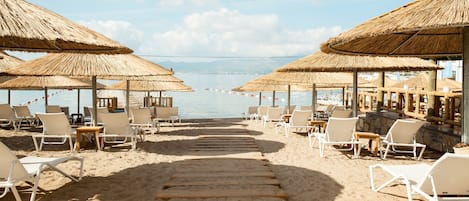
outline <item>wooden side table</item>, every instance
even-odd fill
[[[80,147],[81,135],[84,134],[93,134],[95,137],[96,144],[97,150],[100,150],[99,134],[103,129],[103,127],[101,126],[83,126],[85,127],[80,127],[76,129],[76,136],[75,149],[78,153],[80,151]]]
[[[318,126],[318,131],[321,132],[325,132],[326,127],[327,125],[327,121],[319,120],[311,120],[310,122],[309,120],[309,125],[312,126]],[[322,131],[321,129],[322,127]]]
[[[380,147],[380,135],[372,132],[358,132],[358,131],[354,133],[355,137],[356,140],[363,139],[369,139],[371,143],[372,141],[376,142],[373,144],[375,145],[373,148],[374,152],[374,156],[378,156],[378,152]],[[371,147],[371,146],[369,143],[369,151]]]
[[[285,123],[289,123],[290,117],[291,119],[292,114],[284,114],[283,113],[282,118]]]

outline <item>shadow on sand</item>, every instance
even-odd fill
[[[191,151],[191,147],[199,141],[196,139],[192,139],[188,140],[173,140],[153,142],[146,142],[138,143],[137,147],[141,150],[150,153],[156,153],[166,155],[174,155],[178,156],[187,155],[193,155],[198,156],[197,152]],[[255,140],[259,147],[259,151],[266,153],[271,153],[276,152],[283,148],[286,144],[280,142],[265,140]],[[230,154],[243,153],[248,152],[241,150],[234,151],[230,151]],[[227,154],[227,152],[219,153],[214,152],[210,152],[211,154],[216,155],[222,155]],[[200,154],[201,156],[207,154]]]
[[[147,164],[125,169],[105,177],[86,176],[79,182],[70,182],[55,190],[38,194],[38,198],[43,201],[70,200],[101,200],[105,201],[110,200],[155,200],[156,194],[170,178],[177,167],[183,167],[192,161],[190,160],[183,160],[170,163]],[[269,165],[280,182],[280,186],[286,193],[291,201],[315,200],[332,201],[339,195],[343,187],[332,178],[320,172],[292,166],[278,165]],[[233,163],[243,160],[253,160],[247,159],[221,158],[222,162]],[[6,201],[14,200],[10,192],[4,199]],[[29,197],[29,193],[21,192],[23,199]],[[233,166],[233,172],[237,168]]]

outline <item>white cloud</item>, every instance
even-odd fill
[[[144,40],[144,32],[134,27],[130,22],[124,21],[115,21],[111,20],[107,21],[97,20],[91,21],[80,21],[79,23],[112,39],[122,44],[127,46],[137,52],[141,45]]]
[[[259,56],[263,57],[276,56],[303,55],[310,54],[319,49],[320,43],[332,36],[336,35],[342,31],[340,27],[329,27],[313,28],[305,30],[289,30],[280,24],[277,16],[272,14],[262,15],[245,15],[235,10],[223,9],[213,11],[209,11],[201,13],[195,13],[185,17],[184,22],[167,31],[153,34],[151,45],[146,45],[142,50],[149,53],[161,55],[197,55],[204,56],[208,55],[213,56]]]
[[[186,16],[182,22],[172,27],[168,27],[166,31],[145,34],[130,23],[125,21],[88,21],[80,23],[117,41],[133,49],[136,54],[167,56],[188,56],[257,57],[295,56],[311,54],[319,49],[319,45],[330,37],[338,34],[343,30],[339,26],[293,30],[289,29],[281,24],[277,16],[273,14],[251,15],[245,15],[236,10],[219,9],[211,11],[196,13]]]
[[[160,6],[167,7],[176,7],[185,5],[202,7],[203,6],[212,5],[216,5],[220,2],[217,0],[160,0],[159,3]]]

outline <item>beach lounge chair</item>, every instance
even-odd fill
[[[143,142],[145,139],[145,134],[148,133],[153,134],[159,132],[160,128],[158,123],[157,121],[153,121],[151,117],[151,112],[150,108],[132,108],[130,109],[131,117],[131,126],[139,132]]]
[[[156,107],[156,120],[159,122],[170,122],[172,127],[174,124],[177,120],[180,124],[181,122],[178,112],[178,107]]]
[[[248,109],[247,113],[243,113],[246,120],[252,120],[257,118],[257,112],[258,106],[249,106]]]
[[[61,113],[62,111],[59,105],[46,105],[46,113]]]
[[[130,140],[132,150],[136,150],[136,134],[134,129],[130,125],[129,119],[126,113],[120,112],[122,113],[102,113],[100,114],[102,122],[104,127],[103,132],[98,136],[102,138],[102,147],[104,147],[104,143],[119,144],[126,143],[129,138]]]
[[[98,125],[102,125],[101,114],[105,114],[109,113],[109,111],[107,107],[101,107],[97,108],[97,123]],[[90,126],[94,124],[93,115],[93,109],[91,108],[89,108],[89,112],[91,117],[91,121],[84,124],[87,126]]]
[[[284,108],[282,115],[283,114],[292,114],[296,107],[296,105],[290,105],[290,106],[289,108],[287,104]]]
[[[262,121],[264,117],[265,116],[267,115],[267,111],[269,107],[270,106],[261,105],[258,107],[257,116],[257,120],[261,120]]]
[[[330,115],[330,117],[343,118],[347,118],[352,117],[352,112],[354,111],[350,110],[334,109]]]
[[[385,159],[390,149],[391,150],[396,153],[412,153],[414,158],[415,159],[420,160],[426,147],[426,145],[416,142],[416,135],[419,129],[423,126],[425,122],[411,119],[406,120],[402,119],[397,119],[393,124],[383,139],[381,144],[386,145],[385,154],[384,152],[383,159]],[[412,147],[412,150],[407,150],[397,149],[404,147]],[[421,148],[420,153],[417,158],[417,148]]]
[[[401,165],[388,165],[380,164],[372,165],[369,167],[371,186],[372,190],[376,192],[391,184],[395,181],[399,181],[406,185],[408,201],[412,201],[412,195],[417,193],[429,200],[469,200],[469,174],[466,169],[469,165],[469,155],[446,153],[431,165],[422,163],[421,164]],[[373,170],[376,168],[380,168],[392,176],[392,178],[378,187],[375,187]]]
[[[69,141],[70,149],[73,153],[73,146],[72,137],[74,137],[72,129],[70,124],[67,118],[64,113],[36,113],[37,117],[39,118],[43,125],[43,132],[40,134],[33,134],[32,137],[35,147],[37,151],[41,151],[44,144],[65,144],[67,140]],[[58,139],[62,139],[59,141],[56,140],[52,141],[46,141],[47,138]],[[38,146],[37,138],[40,138],[40,143]]]
[[[0,104],[0,126],[4,127],[8,127],[7,126],[11,128],[12,127],[16,130],[17,128],[18,120],[14,111],[10,105],[8,104]]]
[[[263,117],[263,124],[265,128],[267,124],[267,123],[276,122],[282,122],[283,120],[281,113],[281,108],[277,107],[269,107],[267,110],[266,116]]]
[[[312,106],[300,106],[300,110],[304,110],[302,111],[307,110],[312,111]]]
[[[20,129],[24,122],[28,127],[32,127],[37,120],[37,118],[32,115],[27,105],[19,105],[17,106],[13,106],[13,108],[15,112],[16,117],[18,120],[18,129]]]
[[[310,128],[308,122],[311,117],[311,110],[301,111],[303,110],[295,110],[290,118],[288,123],[284,123],[285,129],[285,136],[288,137],[288,136],[291,131],[291,129],[296,129],[296,130],[300,129],[304,129],[306,131]]]
[[[361,149],[360,142],[354,139],[354,135],[356,124],[358,120],[358,117],[348,118],[342,118],[330,117],[328,121],[327,126],[325,133],[317,133],[309,132],[308,135],[311,147],[313,146],[316,140],[319,142],[319,152],[321,157],[324,157],[324,151],[325,145],[337,145],[341,146],[346,145],[350,145],[350,147],[344,148],[340,148],[337,150],[343,151],[347,151],[354,150],[354,156],[356,159],[359,155]],[[314,137],[314,140],[311,138]]]
[[[21,198],[16,188],[16,183],[23,181],[31,181],[33,184],[30,200],[34,201],[38,187],[40,175],[43,171],[50,169],[58,172],[76,182],[77,182],[83,177],[83,158],[73,156],[58,158],[50,158],[29,156],[19,159],[10,150],[7,146],[0,142],[0,157],[2,161],[0,164],[0,189],[4,190],[0,193],[0,198],[4,197],[7,193],[11,191],[17,201],[21,201]],[[80,161],[80,175],[77,177],[72,176],[57,168],[58,164],[66,162],[72,160]]]

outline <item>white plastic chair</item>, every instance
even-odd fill
[[[130,125],[135,129],[138,130],[138,133],[141,134],[142,141],[146,140],[145,139],[145,134],[148,133],[153,134],[159,132],[160,128],[158,123],[157,121],[153,121],[151,117],[151,113],[150,108],[131,108],[130,111],[132,122]]]
[[[414,158],[415,159],[420,160],[424,152],[426,145],[416,142],[416,135],[418,130],[426,123],[422,121],[412,120],[397,119],[393,124],[383,139],[381,144],[386,145],[385,152],[382,159],[385,159],[390,149],[391,150],[396,153],[412,153]],[[412,147],[412,151],[406,150],[398,149],[398,147]],[[417,159],[417,148],[421,148],[420,154]]]
[[[261,105],[258,107],[257,116],[257,120],[261,120],[261,122],[266,115],[267,115],[267,111],[269,107],[270,106]]]
[[[68,120],[64,113],[36,113],[37,117],[39,118],[43,125],[43,132],[40,134],[36,134],[32,135],[33,142],[37,151],[41,151],[44,144],[65,144],[67,140],[69,141],[70,149],[73,153],[73,146],[72,137],[74,137],[72,129]],[[62,141],[46,141],[47,138],[60,139]],[[38,145],[37,138],[41,138],[39,147]]]
[[[16,188],[16,183],[23,181],[32,181],[33,185],[30,200],[34,201],[38,187],[39,180],[41,172],[50,169],[54,170],[76,182],[77,182],[83,177],[83,158],[73,156],[58,158],[50,158],[29,156],[19,159],[13,154],[7,146],[0,142],[0,157],[2,162],[0,164],[0,189],[3,189],[3,193],[0,194],[0,198],[4,197],[7,193],[11,191],[17,201],[21,201],[21,198]],[[58,164],[66,162],[72,160],[80,161],[80,175],[77,177],[72,176],[57,168]]]
[[[311,147],[313,146],[316,140],[319,142],[319,152],[321,157],[324,157],[324,151],[325,145],[350,145],[350,148],[341,148],[337,150],[344,151],[349,151],[353,150],[355,158],[358,158],[361,149],[360,142],[354,139],[354,135],[356,124],[358,120],[358,117],[348,118],[342,118],[330,117],[328,121],[327,126],[325,133],[314,133],[310,132],[308,135]],[[311,138],[314,137],[314,140]]]
[[[469,173],[466,168],[469,167],[469,155],[447,153],[431,165],[422,163],[421,164],[401,165],[388,165],[380,164],[372,165],[369,167],[371,186],[372,190],[376,192],[391,184],[395,181],[399,181],[406,185],[408,201],[412,201],[412,195],[417,193],[429,200],[469,200]],[[374,180],[374,174],[373,170],[376,168],[380,168],[391,175],[393,177],[378,187],[375,187]],[[446,196],[454,196],[452,197],[444,197]]]
[[[265,128],[267,124],[269,122],[282,122],[283,120],[281,113],[281,108],[277,107],[269,107],[267,110],[266,116],[263,117],[263,124]]]
[[[18,129],[20,129],[24,121],[24,123],[25,123],[30,127],[34,125],[34,124],[37,120],[37,118],[32,115],[27,105],[19,105],[17,106],[13,106],[13,111],[14,109],[16,117],[18,120]]]
[[[251,120],[258,118],[257,115],[258,106],[249,106],[248,109],[247,113],[244,114],[245,119],[248,120],[248,119]]]
[[[17,127],[18,119],[17,119],[14,111],[10,105],[8,104],[0,104],[0,125],[3,126],[12,126],[16,131]]]
[[[129,119],[126,113],[104,113],[100,114],[102,122],[104,127],[103,132],[98,136],[102,138],[102,147],[104,147],[104,143],[119,144],[126,143],[128,138],[130,138],[130,141],[132,150],[136,150],[136,134],[134,129],[130,125]]]
[[[288,137],[290,132],[291,132],[291,129],[305,129],[307,132],[310,127],[308,121],[311,116],[311,110],[301,111],[303,110],[296,110],[294,111],[293,112],[291,118],[290,116],[289,122],[284,124],[285,128],[285,136]]]

